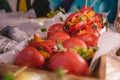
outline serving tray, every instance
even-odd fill
[[[93,74],[91,74],[88,76],[80,76],[69,74],[64,75],[63,80],[67,80],[65,79],[70,80],[105,80],[105,76],[106,66],[106,55],[102,56],[99,60],[99,63],[97,65],[95,69],[92,73]],[[37,76],[38,74],[40,78],[41,76],[40,80],[60,80],[57,74],[56,73],[43,70],[34,69],[30,68],[28,68],[23,71],[27,72],[25,71],[29,72],[33,72],[37,74]],[[15,72],[20,69],[21,69],[21,67],[9,64],[0,63],[0,76],[2,76],[4,72],[5,73],[7,71]],[[44,78],[43,76],[44,74]]]

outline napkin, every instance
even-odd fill
[[[98,41],[98,45],[99,49],[98,50],[95,54],[93,58],[89,68],[91,73],[94,69],[97,63],[95,63],[97,59],[99,59],[102,55],[107,54],[108,54],[112,51],[116,50],[116,49],[120,48],[120,34],[115,32],[109,31],[105,32],[104,31]]]

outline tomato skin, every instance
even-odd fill
[[[42,68],[44,64],[45,60],[43,56],[42,56],[38,50],[33,47],[27,47],[23,49],[17,56],[15,62],[16,65],[23,66],[27,66],[33,68]]]
[[[88,63],[78,54],[72,51],[68,50],[64,52],[56,53],[50,60],[49,65],[48,65],[50,70],[52,71],[56,71],[59,67],[63,67],[64,69],[68,70],[68,73],[80,75],[87,75],[88,73]]]
[[[94,31],[88,31],[94,34],[99,38],[101,36],[100,31],[96,30],[92,30]]]
[[[68,48],[68,49],[72,48],[76,46],[78,46],[82,47],[87,48],[87,46],[85,42],[78,38],[72,37],[69,39],[68,39],[63,42],[62,43],[64,47],[64,48]]]
[[[54,24],[49,27],[47,35],[48,37],[56,32],[61,31],[63,31],[63,28],[64,24],[62,23],[56,23]]]
[[[64,32],[55,32],[57,33],[51,35],[51,37],[50,35],[48,39],[50,40],[64,42],[62,41],[66,41],[65,40],[70,38],[70,35],[68,33]]]
[[[83,33],[77,36],[78,38],[82,40],[86,43],[88,47],[96,47],[98,43],[98,37],[94,34],[90,32],[87,32]]]

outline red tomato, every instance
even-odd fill
[[[87,32],[91,32],[99,38],[101,36],[100,31],[96,30],[92,30],[94,31],[89,31]]]
[[[27,47],[23,49],[17,56],[15,62],[16,65],[23,66],[27,66],[33,68],[42,68],[44,64],[45,61],[44,58],[36,48],[32,47]]]
[[[99,38],[101,35],[99,30],[97,29],[94,30],[94,29],[87,28],[89,29],[79,31],[79,32],[74,35],[74,36],[79,35],[85,32],[89,32],[94,34],[95,35]]]
[[[100,31],[98,31],[98,29],[93,30],[89,29],[91,30],[80,30],[79,32],[74,35],[74,36],[78,36],[83,33],[88,32],[95,34],[98,38],[101,36]]]
[[[68,50],[64,52],[55,53],[57,54],[53,55],[49,62],[49,65],[48,66],[51,71],[55,71],[60,67],[61,67],[68,71],[68,73],[80,75],[87,75],[88,73],[88,64],[79,54],[69,50]]]
[[[70,38],[70,35],[68,33],[64,32],[57,32],[48,37],[48,39],[56,41],[60,41],[61,42],[65,41],[65,40]]]
[[[56,23],[54,24],[49,27],[47,35],[48,37],[56,32],[61,31],[63,31],[63,28],[64,24],[60,23]]]
[[[87,47],[86,43],[82,40],[78,38],[72,37],[69,39],[68,39],[63,42],[62,43],[65,49],[66,48],[72,48],[76,46],[87,48]]]
[[[88,47],[96,47],[98,43],[98,37],[94,34],[90,32],[86,32],[84,33],[83,33],[79,35],[78,34],[78,38],[82,40],[86,43]]]

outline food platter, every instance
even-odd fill
[[[99,61],[101,62],[97,65],[97,66],[93,73],[89,76],[79,76],[68,74],[64,76],[65,80],[67,79],[68,80],[99,80],[97,79],[101,80],[105,80],[106,65],[106,55],[105,55],[101,57]],[[41,80],[46,80],[44,79],[49,80],[59,80],[59,78],[56,73],[50,72],[47,71],[34,69],[29,68],[24,71],[33,72],[35,73],[41,77]],[[15,72],[21,68],[22,67],[20,67],[13,65],[0,63],[0,72],[1,74],[4,73],[9,70],[10,71]],[[43,77],[42,79],[43,74],[45,77],[46,78]]]
[[[28,68],[28,65],[27,67],[22,65],[22,67],[19,67],[17,63],[17,65],[13,64],[10,64],[12,61],[12,63],[14,62],[13,60],[15,59],[13,59],[10,61],[9,62],[10,58],[6,58],[9,57],[14,58],[12,57],[17,55],[14,55],[14,52],[18,51],[18,53],[25,47],[27,47],[26,43],[28,42],[28,39],[18,45],[12,50],[14,51],[13,54],[10,54],[8,53],[7,57],[4,56],[3,57],[1,60],[2,60],[0,64],[0,74],[3,75],[4,75],[3,73],[8,71],[9,73],[9,71],[13,73],[19,73],[19,75],[23,73],[27,74],[31,73],[30,75],[32,75],[34,77],[32,74],[33,73],[35,73],[35,74],[40,77],[39,78],[43,77],[40,75],[44,75],[45,77],[46,78],[40,80],[59,80],[59,78],[56,72],[53,72],[47,71],[43,69],[38,69]],[[94,65],[95,68],[93,69],[91,73],[90,72],[87,76],[77,75],[79,76],[72,74],[66,74],[63,76],[63,80],[64,80],[64,78],[68,80],[78,80],[82,79],[87,80],[99,80],[97,79],[103,80],[105,79],[106,67],[106,55],[101,55],[105,53],[99,53],[102,54],[98,56],[97,62],[93,62],[97,64],[98,65]],[[90,25],[86,25],[89,27],[92,29],[91,26],[94,27],[96,27],[96,23],[97,25],[99,28],[98,24],[104,24],[101,22],[99,23],[99,22],[101,19],[102,18],[100,14],[97,14],[97,19],[95,15],[95,22],[94,22],[94,18],[93,21],[94,23],[93,24],[91,19],[91,18],[88,17],[92,17],[93,17],[94,11],[91,11],[93,12],[89,15],[88,16],[82,15],[82,16],[81,18],[81,14],[77,14],[77,19],[76,16],[76,12],[74,16],[72,14],[72,18],[70,16],[65,22],[64,29],[68,29],[65,31],[72,35],[76,33],[77,32],[79,31],[76,29],[80,29],[82,31],[81,23],[80,25],[79,22],[75,22],[74,24],[74,19],[75,21],[78,20],[80,17],[81,22],[80,23],[83,21],[87,19],[87,23],[89,22],[89,19],[90,19],[91,21],[90,20]],[[56,15],[58,16],[53,19],[49,19],[48,21],[46,20],[47,21],[46,25],[41,24],[40,28],[42,28],[46,26],[47,28],[51,26],[50,25],[53,24],[52,20],[54,20],[56,24],[57,20],[59,21],[57,22],[61,22],[56,18],[59,18],[59,15]],[[40,33],[38,32],[40,31],[36,32],[35,33],[40,34],[39,36],[43,38],[46,36],[46,32],[44,35],[44,33]],[[26,30],[29,30],[25,32],[28,32],[32,34],[34,33],[34,32],[33,30],[32,32],[28,29],[26,27]],[[104,29],[101,25],[100,26],[101,31],[103,29]],[[31,39],[36,40],[34,39],[33,39],[33,35],[32,35],[32,39],[30,36],[30,41]],[[73,19],[73,23],[72,20],[68,20],[70,19],[74,18]],[[36,29],[39,29],[40,30],[37,26],[35,30],[36,31]],[[37,24],[40,24],[38,20]],[[24,64],[24,61],[21,61],[23,64]],[[91,30],[87,28],[87,27],[85,28],[89,30]],[[22,57],[19,59],[21,60],[21,58],[23,59],[23,57]],[[24,27],[23,31],[25,29],[25,28]],[[33,27],[31,30],[34,29]],[[23,48],[23,46],[20,45],[24,45],[24,46]],[[98,22],[97,24],[96,21]],[[51,24],[50,23],[48,22],[51,22]],[[89,18],[88,20],[87,18],[88,18]],[[86,22],[84,23],[86,24]],[[72,28],[71,26],[72,24]],[[69,25],[69,29],[68,27]],[[9,55],[10,55],[11,55],[10,57]],[[33,21],[34,23],[34,20]],[[35,22],[36,24],[36,21]],[[68,22],[70,23],[67,23]],[[95,45],[96,47],[96,44]]]

